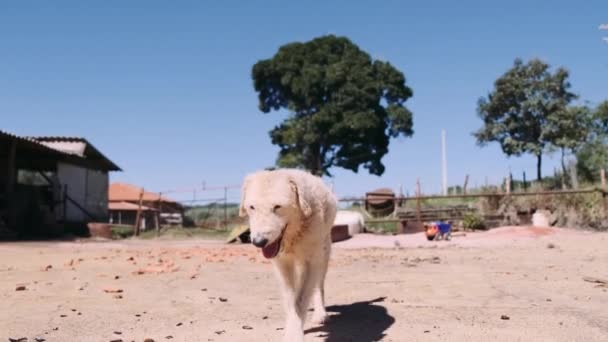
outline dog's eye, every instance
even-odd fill
[[[249,207],[251,210],[255,210],[255,207],[252,205],[249,206]]]
[[[275,205],[273,209],[275,211],[276,211],[282,207],[279,205]]]

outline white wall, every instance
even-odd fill
[[[91,214],[101,220],[106,220],[108,213],[108,190],[109,178],[107,173],[64,163],[58,163],[58,168],[57,173],[61,186],[62,192],[66,184],[68,196],[84,208]],[[66,205],[66,221],[71,222],[87,222],[92,220],[76,206],[67,200]],[[63,218],[63,208],[58,213],[58,218]]]

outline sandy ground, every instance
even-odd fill
[[[324,326],[307,325],[307,341],[608,341],[608,286],[582,280],[587,276],[608,279],[608,234],[554,229],[507,228],[455,237],[452,242],[427,242],[422,234],[395,237],[362,235],[335,245],[326,291],[330,321]],[[0,246],[0,341],[23,338],[33,341],[237,341],[280,341],[283,315],[278,287],[269,263],[250,245],[224,245],[218,242],[188,240],[184,241],[160,241],[5,243]]]

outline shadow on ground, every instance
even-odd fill
[[[330,316],[329,321],[325,325],[309,329],[305,331],[306,334],[321,333],[325,333],[317,336],[324,337],[326,342],[362,342],[379,341],[387,334],[383,333],[395,322],[395,318],[389,315],[385,307],[373,304],[385,301],[386,297],[381,297],[372,300],[345,305],[339,305],[331,306],[326,308]]]

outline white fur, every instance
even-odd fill
[[[331,230],[335,218],[337,203],[334,195],[321,179],[303,171],[288,169],[272,171],[261,171],[247,176],[243,184],[240,212],[241,216],[248,216],[252,239],[257,236],[265,238],[272,242],[279,238],[283,230],[281,250],[272,262],[280,283],[284,299],[286,317],[284,342],[304,342],[303,328],[311,299],[314,307],[313,322],[323,323],[327,316],[324,301],[324,282],[327,270],[331,247]]]
[[[352,211],[341,210],[337,212],[335,220],[334,225],[347,225],[348,227],[349,235],[352,236],[363,232],[365,225],[365,221],[363,216],[360,212]]]

